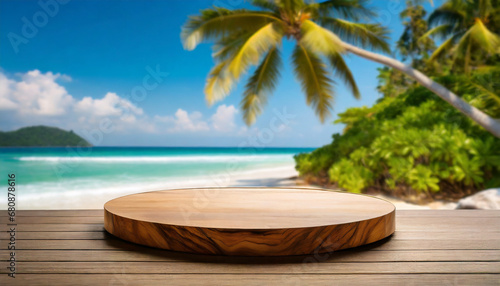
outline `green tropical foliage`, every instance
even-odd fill
[[[423,37],[426,33],[428,29],[428,24],[425,18],[427,13],[422,5],[423,0],[406,0],[406,7],[400,14],[405,30],[397,42],[397,46],[403,60],[410,58],[414,64],[422,58],[428,58],[431,51],[435,49],[434,41],[428,37]],[[420,68],[424,67],[422,64],[416,64]]]
[[[376,69],[380,73],[376,76],[379,81],[379,85],[377,87],[377,91],[390,97],[394,97],[405,91],[409,85],[415,84],[414,82],[402,73],[396,70],[386,67]]]
[[[342,56],[347,51],[390,66],[379,70],[377,90],[384,96],[373,106],[347,109],[336,122],[345,125],[343,134],[334,134],[332,143],[310,153],[296,155],[296,168],[303,177],[324,184],[332,184],[353,192],[362,192],[374,189],[399,195],[436,197],[446,195],[459,197],[485,187],[500,185],[500,141],[450,105],[467,107],[474,112],[461,111],[496,135],[498,125],[488,117],[500,118],[500,88],[496,82],[500,75],[499,37],[500,27],[500,0],[449,0],[432,12],[428,20],[421,0],[408,0],[406,9],[400,15],[405,29],[396,46],[397,52],[413,69],[403,68],[400,62],[352,46],[390,53],[386,28],[369,21],[374,14],[364,0],[331,0],[318,3],[304,0],[253,0],[257,10],[212,8],[204,10],[189,19],[183,28],[181,36],[185,49],[192,50],[202,42],[213,42],[215,66],[208,75],[205,90],[207,103],[212,104],[228,95],[240,79],[250,71],[241,104],[245,123],[252,124],[261,113],[277,83],[282,63],[281,43],[283,38],[293,39],[296,45],[291,57],[295,74],[303,89],[307,104],[311,105],[322,122],[332,113],[336,81],[340,80],[349,88],[354,97],[360,97],[359,89],[349,68]],[[417,84],[415,80],[438,94],[441,98]],[[437,83],[445,87],[437,91],[431,87]],[[425,72],[430,78],[417,74],[415,69]],[[450,97],[450,91],[461,95]],[[482,109],[486,115],[469,105]]]
[[[244,120],[248,125],[252,124],[261,113],[277,83],[282,62],[280,50],[283,37],[295,40],[296,46],[291,58],[295,73],[305,94],[307,104],[313,108],[322,122],[331,115],[335,94],[335,79],[342,81],[357,99],[360,95],[359,89],[349,68],[343,58],[344,49],[341,41],[380,51],[389,52],[389,46],[387,42],[387,30],[379,24],[359,21],[363,18],[368,18],[375,15],[366,5],[366,0],[356,0],[344,1],[332,0],[319,3],[301,0],[281,0],[277,1],[255,0],[251,3],[259,10],[238,9],[232,10],[217,8],[202,10],[199,15],[190,17],[182,30],[181,37],[185,48],[191,50],[204,41],[214,41],[214,57],[216,64],[208,76],[205,89],[206,101],[211,104],[226,97],[238,81],[255,66],[253,73],[248,79],[241,103]]]
[[[310,180],[318,182],[318,178],[327,179],[319,183],[332,184],[352,192],[379,190],[399,196],[419,196],[428,197],[445,196],[459,197],[486,187],[498,186],[500,175],[500,140],[473,124],[471,120],[465,117],[429,91],[417,86],[396,97],[386,97],[372,107],[352,108],[341,114],[336,122],[345,124],[346,128],[343,134],[334,134],[332,143],[309,153],[300,154],[295,157],[299,173]]]
[[[431,14],[429,18],[429,23],[432,29],[422,36],[423,41],[427,36],[436,36],[444,42],[433,52],[430,59],[434,60],[440,57],[446,56],[450,56],[455,64],[460,62],[459,66],[463,67],[464,71],[468,73],[471,65],[476,65],[496,55],[500,52],[500,17],[500,1],[496,0],[449,0]]]
[[[336,122],[346,125],[342,134],[333,134],[333,142],[309,153],[296,155],[296,168],[303,177],[312,182],[325,185],[333,185],[352,192],[379,191],[416,200],[432,198],[459,198],[484,188],[500,186],[500,139],[486,132],[442,100],[401,73],[388,67],[379,69],[379,85],[376,89],[384,96],[372,107],[351,108],[340,114]],[[462,98],[494,118],[500,118],[500,57],[490,46],[495,44],[496,35],[486,33],[490,45],[480,47],[478,27],[487,27],[494,33],[498,33],[499,2],[495,1],[448,1],[429,16],[431,25],[451,25],[441,31],[443,35],[451,36],[449,44],[445,41],[433,51],[433,42],[421,42],[440,30],[435,27],[425,34],[425,13],[419,1],[407,1],[407,7],[401,15],[406,29],[397,44],[398,53],[404,58],[409,58],[411,65],[427,72],[435,80],[454,92],[461,94]],[[465,41],[474,52],[469,54],[461,52],[460,47]]]

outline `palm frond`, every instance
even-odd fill
[[[304,1],[302,0],[278,0],[280,1],[276,1],[276,3],[279,8],[281,12],[286,14],[289,21],[294,22],[295,18],[294,16],[298,14],[300,11],[304,9],[306,5]]]
[[[458,41],[464,33],[458,33],[450,37],[439,46],[431,55],[429,59],[430,63],[431,62],[435,60],[445,54],[445,52],[450,50],[454,45],[456,41]]]
[[[453,55],[453,62],[455,63],[459,58],[463,58],[465,72],[468,73],[468,70],[471,59],[471,47],[474,47],[474,50],[483,50],[488,53],[492,54],[500,52],[500,37],[487,29],[483,24],[481,20],[476,19],[475,24],[468,30],[463,34],[457,44],[456,49]]]
[[[368,7],[367,3],[370,1],[366,0],[329,0],[319,3],[318,10],[322,16],[328,16],[338,18],[343,18],[349,20],[358,21],[363,18],[371,18],[376,16],[376,11],[372,8]]]
[[[263,108],[267,102],[267,98],[274,89],[279,76],[279,70],[282,64],[278,48],[277,47],[273,47],[264,58],[261,63],[256,69],[253,75],[249,78],[244,95],[240,106],[243,111],[243,117],[246,124],[249,125],[253,124],[258,116],[262,113]]]
[[[489,89],[489,88],[475,82],[471,82],[470,84],[480,92],[478,92],[479,96],[485,97],[486,99],[491,101],[490,104],[493,103],[492,105],[496,105],[497,109],[500,110],[500,95]]]
[[[275,13],[279,13],[279,7],[274,0],[253,0],[251,1],[252,5],[253,5],[257,7],[263,8],[263,9],[271,11]]]
[[[428,20],[429,26],[433,27],[439,25],[446,24],[451,26],[456,27],[460,26],[465,21],[466,15],[464,10],[456,6],[460,5],[449,2],[447,2],[439,8],[433,11],[430,15]]]
[[[493,6],[490,0],[479,0],[478,2],[478,6],[479,14],[480,18],[484,19],[488,15],[491,10],[493,10]]]
[[[247,31],[241,31],[229,35],[220,39],[214,44],[212,57],[219,61],[223,61],[229,58],[234,56],[239,50],[244,43],[249,39],[252,33]]]
[[[213,39],[217,39],[242,30],[254,31],[271,22],[281,22],[281,20],[272,13],[259,11],[254,11],[243,9],[235,10],[231,10],[215,7],[217,8],[202,10],[199,15],[191,16],[182,29],[181,33],[181,37],[185,49],[192,50],[201,42]]]
[[[263,54],[267,53],[272,47],[279,45],[283,36],[283,32],[280,26],[270,22],[251,35],[241,47],[231,60],[228,69],[232,76],[237,79],[244,73],[246,72],[249,66],[258,64]]]
[[[229,94],[235,82],[235,81],[230,75],[227,70],[228,61],[222,61],[213,68],[210,72],[207,79],[204,91],[206,100],[209,105],[211,105],[217,101],[221,100]]]
[[[464,94],[469,94],[471,97],[470,103],[486,112],[495,118],[500,118],[500,95],[498,85],[495,80],[500,73],[500,67],[485,66],[477,69],[475,74],[471,77],[467,77],[463,82],[460,82],[460,87]]]
[[[365,48],[369,48],[382,51],[390,54],[390,47],[387,41],[389,38],[388,34],[389,34],[388,30],[384,27],[378,24],[374,24],[356,23],[336,18],[326,17],[319,18],[319,23],[330,30],[337,35],[344,41],[355,45],[359,45]]]
[[[470,29],[470,36],[474,43],[478,45],[479,48],[487,52],[492,54],[500,52],[500,37],[489,30],[480,19],[476,19],[475,23]]]
[[[298,44],[293,52],[292,59],[294,66],[294,70],[297,77],[301,83],[302,88],[306,95],[306,101],[308,105],[312,105],[321,122],[324,122],[325,120],[331,113],[333,98],[333,83],[327,70],[325,65],[317,54],[307,49],[305,45]]]
[[[453,32],[453,26],[446,24],[442,24],[444,25],[440,25],[433,28],[428,31],[419,38],[419,41],[421,41],[429,37],[437,36],[440,39],[445,39],[449,34]]]
[[[360,98],[360,92],[353,75],[343,58],[341,54],[335,54],[328,57],[330,64],[335,72],[335,76],[341,78],[346,86],[350,89],[354,97],[358,99]]]
[[[469,42],[469,43],[466,48],[465,54],[464,69],[465,73],[468,74],[469,72],[469,68],[471,56],[471,49],[472,43]]]
[[[399,15],[401,20],[405,20],[407,18],[411,17],[412,8],[418,7],[419,6],[423,6],[424,2],[428,2],[424,0],[412,0],[406,2],[406,7]],[[433,1],[431,0],[427,1],[430,2],[431,6],[433,6]]]
[[[304,45],[307,49],[314,52],[318,54],[329,55],[337,53],[342,53],[344,50],[342,42],[339,37],[332,32],[324,28],[309,20],[305,20],[301,26],[301,30],[302,36],[300,40],[300,44]]]

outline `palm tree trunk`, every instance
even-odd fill
[[[441,98],[446,101],[487,130],[495,136],[500,138],[500,121],[493,118],[471,105],[446,88],[410,66],[408,66],[397,60],[378,54],[368,51],[359,48],[344,42],[343,44],[346,51],[350,52],[364,58],[380,63],[384,65],[398,70],[409,76],[418,82],[423,86],[432,91]]]

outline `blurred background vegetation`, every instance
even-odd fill
[[[34,126],[30,127],[25,127],[14,131],[4,132],[0,131],[0,147],[29,147],[33,146],[40,147],[55,147],[78,146],[87,147],[92,145],[84,139],[77,135],[72,130],[66,131],[55,127],[39,126]]]
[[[332,143],[310,152],[295,156],[297,170],[307,182],[332,187],[338,187],[351,192],[379,192],[417,202],[439,199],[455,200],[483,189],[500,186],[500,140],[489,133],[434,94],[399,72],[389,68],[380,68],[378,76],[379,82],[377,89],[382,96],[373,107],[351,108],[341,114],[336,122],[346,124],[342,134],[334,134]],[[500,59],[498,51],[489,49],[489,45],[496,46],[500,32],[500,1],[485,1],[488,5],[478,5],[479,1],[449,1],[437,8],[428,15],[418,0],[407,1],[407,8],[400,14],[405,30],[397,44],[395,53],[403,60],[460,96],[465,100],[494,118],[500,118]],[[482,29],[487,25],[488,30]]]

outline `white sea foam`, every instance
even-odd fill
[[[35,161],[58,162],[88,162],[111,163],[138,163],[142,162],[147,163],[167,163],[174,162],[172,163],[193,162],[226,162],[230,161],[237,162],[248,162],[274,160],[285,160],[292,161],[290,155],[276,154],[278,155],[221,155],[199,156],[115,156],[117,157],[107,156],[96,157],[90,156],[26,156],[15,158],[20,161]]]
[[[157,178],[153,180],[149,179],[143,181],[113,180],[79,179],[21,185],[19,186],[18,205],[20,209],[68,209],[101,208],[105,202],[116,197],[139,192],[183,188],[205,187],[248,186],[265,186],[296,174],[292,163],[263,169],[253,169],[235,172],[222,172],[204,176],[195,177]],[[0,200],[0,206],[5,209],[7,202],[4,195]]]

